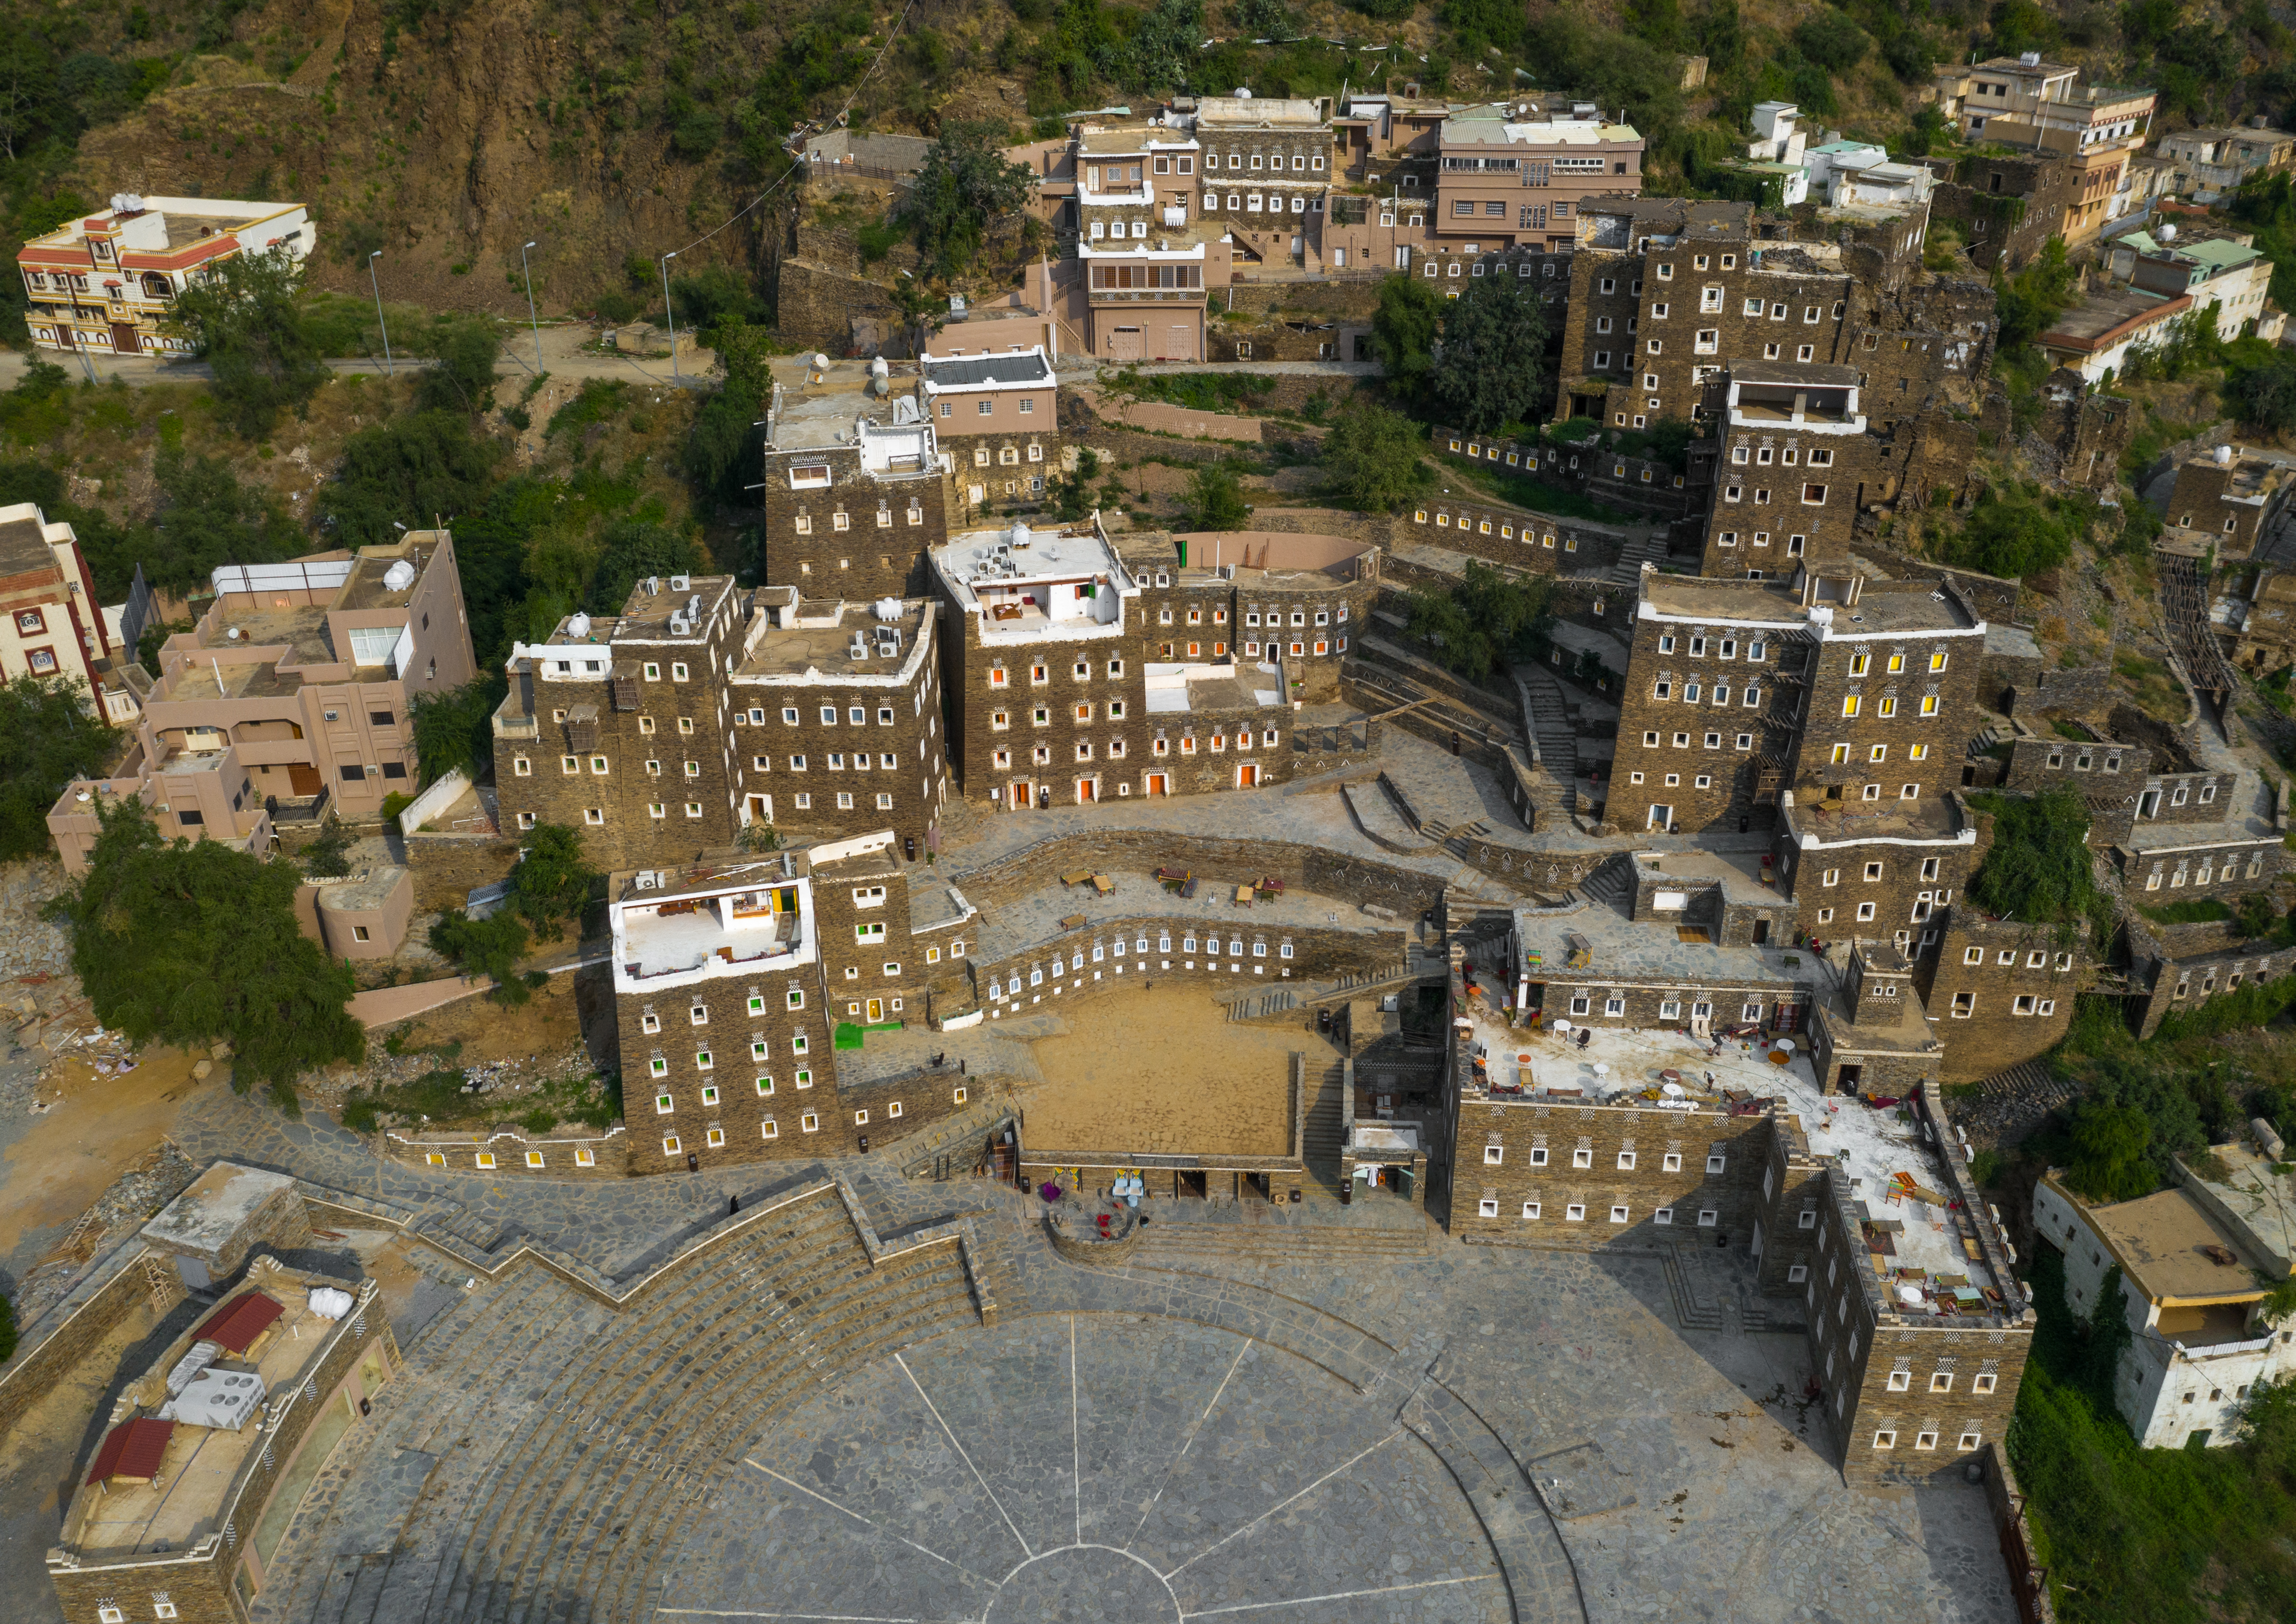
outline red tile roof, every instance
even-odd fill
[[[232,1354],[243,1355],[263,1332],[285,1311],[281,1304],[259,1292],[249,1292],[239,1296],[212,1315],[195,1333],[194,1341],[212,1341]]]
[[[147,1480],[157,1473],[176,1423],[150,1417],[138,1417],[113,1428],[106,1436],[96,1455],[86,1483],[90,1484],[117,1477]]]

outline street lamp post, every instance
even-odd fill
[[[394,375],[388,335],[387,320],[384,316],[374,263],[381,250],[373,250],[368,257],[368,264],[385,353],[386,376]]]
[[[674,386],[683,386],[676,358],[674,308],[671,302],[667,270],[668,260],[678,256],[673,251],[663,256],[661,261],[661,272],[665,298],[665,310],[668,324],[673,370]]]
[[[538,332],[538,322],[531,283],[530,269],[528,263],[528,251],[537,244],[530,241],[523,245],[521,250],[521,266],[529,303],[530,326],[533,332],[536,357],[536,370],[537,377],[541,375],[543,368]]]

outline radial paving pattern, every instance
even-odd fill
[[[778,1421],[668,1554],[660,1616],[949,1624],[1176,1624],[1195,1619],[1489,1624],[1514,1619],[1506,1582],[1473,1508],[1436,1455],[1397,1418],[1402,1394],[1388,1384],[1363,1396],[1320,1368],[1261,1343],[1186,1322],[1111,1315],[1035,1316],[998,1331],[959,1331],[873,1366]]]

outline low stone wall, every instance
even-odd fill
[[[2055,1624],[2056,1616],[2025,1510],[2026,1502],[2001,1439],[1988,1441],[1979,1454],[1988,1503],[2008,1569],[2012,1589],[2022,1624]]]
[[[457,976],[441,980],[372,989],[353,995],[347,1007],[352,1017],[368,1030],[392,1025],[484,991],[493,984],[489,980]]]
[[[417,916],[463,906],[470,891],[504,880],[518,860],[519,841],[499,836],[459,835],[423,832],[405,838],[406,865],[412,874],[414,889],[414,910]]]
[[[619,1125],[602,1133],[529,1135],[515,1128],[464,1131],[386,1129],[367,1138],[378,1156],[407,1166],[578,1182],[629,1176],[628,1133]]]
[[[1110,1267],[1126,1262],[1137,1249],[1142,1234],[1136,1211],[1125,1207],[1111,1224],[1111,1234],[1105,1240],[1094,1233],[1097,1226],[1080,1215],[1069,1215],[1058,1210],[1046,1212],[1045,1223],[1047,1237],[1054,1251],[1067,1260],[1089,1267]]]
[[[21,1327],[17,1354],[0,1372],[0,1433],[9,1430],[124,1319],[140,1300],[151,1298],[162,1314],[189,1295],[172,1264],[150,1250],[139,1235],[131,1235],[91,1270],[76,1287],[32,1325]]]
[[[1334,979],[1341,974],[1366,972],[1403,961],[1407,939],[1400,929],[1353,931],[1263,925],[1241,914],[1225,922],[1135,914],[1078,927],[1046,943],[1035,944],[993,960],[973,961],[978,1002],[992,1015],[1036,1007],[1048,998],[1116,990],[1150,978],[1206,980],[1227,989],[1278,988],[1285,982]]]
[[[1441,876],[1292,842],[1179,833],[1162,830],[1099,830],[1050,837],[996,861],[969,869],[953,868],[949,878],[975,906],[988,911],[1042,888],[1047,876],[1078,868],[1150,873],[1160,867],[1184,868],[1204,875],[1232,874],[1235,884],[1268,874],[1300,889],[1359,904],[1369,902],[1412,915],[1435,904],[1445,886]]]

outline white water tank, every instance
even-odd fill
[[[2167,223],[2161,226],[2155,234],[2156,241],[2162,244],[2173,243],[2177,240],[2178,229],[2175,223]]]
[[[567,620],[566,628],[569,637],[580,638],[587,636],[591,628],[591,619],[586,612],[578,611]]]
[[[1237,87],[1234,92],[1234,99],[1241,101],[1250,101],[1252,97],[1252,92],[1247,87]]]
[[[898,622],[902,617],[902,604],[900,599],[894,597],[886,597],[876,601],[873,611],[880,622],[894,623]]]
[[[401,559],[390,565],[383,576],[386,590],[395,593],[406,590],[412,585],[415,578],[415,568],[410,561]]]
[[[2214,453],[2214,458],[2217,464],[2221,467],[2227,467],[2231,465],[2234,458],[2234,448],[2228,443],[2216,447]]]
[[[1016,548],[1029,545],[1031,540],[1029,527],[1023,521],[1016,521],[1012,528],[1010,538],[1011,545]]]

